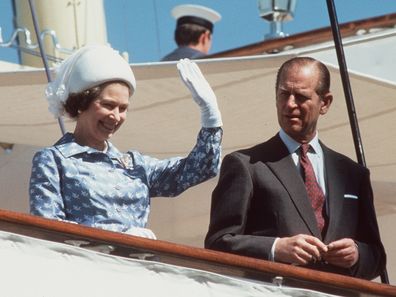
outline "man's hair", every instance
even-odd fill
[[[208,30],[208,29],[202,26],[195,24],[183,24],[178,26],[177,25],[174,36],[176,42],[178,46],[186,46],[191,45],[189,44],[196,45],[199,41],[199,37]]]
[[[296,57],[291,59],[290,59],[282,64],[277,73],[275,91],[277,91],[283,74],[287,72],[290,69],[295,66],[303,67],[304,66],[311,65],[315,67],[319,74],[319,79],[316,90],[317,94],[322,97],[330,91],[330,73],[327,67],[321,62],[313,58],[309,57]]]

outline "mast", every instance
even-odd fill
[[[47,53],[53,57],[63,60],[76,49],[90,43],[103,44],[107,44],[107,36],[104,9],[103,1],[71,1],[67,0],[47,1],[40,0],[36,1],[32,0],[27,1],[15,0],[15,7],[17,23],[18,27],[26,28],[31,32],[34,30],[40,53],[40,57],[21,51],[20,54],[22,64],[31,66],[40,67],[44,66],[48,82],[52,81],[50,66],[47,57]],[[66,132],[62,117],[58,117],[58,122],[62,135]],[[20,40],[20,47],[30,47],[21,40]],[[41,31],[39,23],[45,30]],[[45,39],[48,35],[50,38]]]
[[[40,37],[40,31],[38,25],[36,13],[35,8],[33,1],[34,0],[29,0],[29,3],[32,16],[33,23],[36,34],[37,39],[41,55],[45,70],[47,78],[47,81],[50,82],[52,81],[51,75],[46,54],[44,48],[42,44],[42,41]],[[57,119],[62,135],[66,133],[63,120],[61,116],[60,115]]]
[[[338,21],[335,6],[333,0],[326,0],[332,30],[339,67],[346,103],[348,111],[349,120],[351,127],[355,149],[357,157],[358,163],[366,167],[366,163],[364,153],[363,146],[358,123],[349,77],[346,63]],[[388,274],[386,268],[381,274],[381,281],[384,283],[389,284]]]

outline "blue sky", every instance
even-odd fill
[[[234,48],[261,41],[269,31],[269,24],[258,16],[257,0],[200,0],[192,1],[170,0],[104,0],[108,33],[108,41],[112,46],[120,51],[128,51],[131,63],[157,61],[167,53],[175,48],[173,37],[175,22],[169,12],[174,6],[187,3],[204,5],[217,10],[222,16],[222,20],[215,25],[212,53]],[[329,26],[329,19],[325,0],[297,0],[295,19],[284,24],[284,32],[291,34]],[[340,23],[396,12],[396,0],[335,0],[338,18]],[[8,41],[13,31],[11,0],[0,0],[0,24],[4,41]],[[0,60],[17,62],[17,55],[15,49],[0,48]]]

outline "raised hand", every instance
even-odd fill
[[[181,78],[184,83],[190,91],[195,102],[197,103],[201,110],[201,122],[203,127],[218,127],[222,126],[222,121],[220,112],[218,108],[216,96],[213,91],[209,84],[204,77],[201,71],[195,62],[193,62],[188,59],[181,59],[177,64],[177,68],[179,72]]]

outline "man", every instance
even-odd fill
[[[172,10],[172,14],[175,19],[177,19],[177,24],[175,32],[175,40],[178,46],[178,48],[161,59],[164,61],[176,61],[183,58],[188,58],[193,59],[203,57],[208,54],[212,44],[213,24],[221,19],[220,14],[213,10],[203,6],[197,5],[179,5]]]
[[[205,242],[207,248],[253,257],[296,265],[368,279],[373,279],[385,268],[386,256],[380,237],[373,202],[372,191],[368,170],[345,156],[330,149],[318,140],[317,123],[320,116],[328,112],[333,99],[330,89],[330,73],[324,64],[314,59],[306,57],[298,57],[285,62],[278,71],[276,85],[276,104],[278,121],[281,128],[279,133],[267,141],[254,147],[232,153],[224,157],[218,184],[213,193],[212,200],[210,226]],[[300,146],[306,148],[303,152]]]

